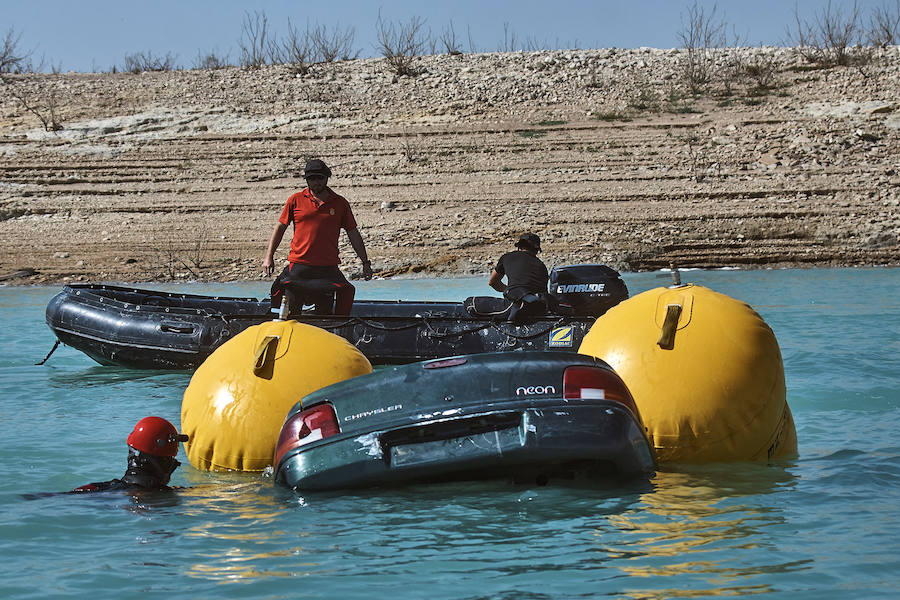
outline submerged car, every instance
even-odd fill
[[[276,482],[298,490],[323,490],[459,480],[501,479],[540,484],[566,479],[646,476],[655,469],[655,458],[635,403],[621,378],[602,360],[569,352],[534,351],[489,353],[451,357],[387,368],[323,388],[303,398],[289,413],[278,438],[274,460]]]

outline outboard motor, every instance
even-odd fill
[[[609,309],[628,297],[627,287],[617,271],[605,265],[597,264],[586,264],[556,267],[551,270],[549,281],[549,289],[560,305],[560,312],[583,316],[600,316]]]

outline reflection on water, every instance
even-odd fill
[[[773,591],[770,585],[753,583],[754,576],[795,571],[810,568],[811,559],[776,563],[759,561],[760,540],[771,539],[766,533],[783,527],[787,521],[778,506],[759,501],[762,497],[795,486],[798,479],[783,465],[728,464],[688,467],[658,472],[654,480],[655,489],[641,497],[640,506],[635,510],[609,517],[608,524],[618,535],[605,535],[609,530],[597,532],[599,550],[615,560],[615,566],[630,577],[629,582],[637,586],[626,594],[636,598],[655,598],[753,594]],[[657,577],[678,576],[680,582],[692,581],[691,589],[642,589],[639,581],[659,583]],[[608,544],[609,539],[617,540],[619,544]]]
[[[60,388],[71,389],[74,384],[82,388],[88,388],[96,386],[105,386],[122,383],[131,385],[135,383],[144,384],[152,388],[170,389],[174,386],[186,386],[190,379],[192,373],[185,371],[139,370],[113,366],[103,366],[98,364],[77,370],[55,371],[51,369],[47,378],[50,384]]]
[[[765,551],[774,531],[784,528],[786,520],[779,507],[763,499],[796,486],[798,479],[786,465],[737,464],[662,470],[650,481],[530,488],[495,482],[459,483],[362,492],[299,494],[272,485],[271,480],[257,475],[189,473],[188,478],[194,486],[182,492],[182,511],[191,522],[183,541],[199,543],[201,549],[186,572],[189,577],[224,582],[291,577],[364,577],[374,569],[389,576],[427,569],[447,570],[446,555],[451,548],[457,570],[467,564],[482,576],[524,576],[562,568],[604,581],[627,577],[623,597],[654,598],[752,594],[772,591],[772,586],[757,579],[768,574],[795,572],[810,568],[810,559],[772,560]],[[659,583],[677,575],[680,587],[661,587]]]
[[[257,524],[268,524],[281,513],[281,506],[277,502],[271,491],[271,482],[262,479],[258,474],[246,473],[227,473],[209,474],[203,473],[204,476],[216,477],[215,483],[203,483],[186,488],[181,492],[184,502],[185,514],[189,516],[224,513],[236,520],[236,525]],[[193,469],[187,480],[192,483],[197,482],[197,471]]]
[[[234,555],[221,557],[226,564],[217,565],[211,564],[196,564],[185,570],[185,576],[212,580],[222,583],[276,577],[288,578],[295,577],[301,577],[311,574],[302,570],[290,571],[260,570],[256,562],[248,562],[269,558],[276,555],[268,554],[255,555],[242,553],[237,549]],[[302,568],[303,564],[301,563],[297,566]],[[316,563],[311,563],[312,567]]]
[[[204,560],[190,565],[185,572],[190,577],[224,582],[276,577],[290,577],[303,575],[302,568],[318,566],[317,562],[294,562],[293,557],[308,554],[302,546],[284,547],[283,542],[288,533],[277,527],[277,521],[284,515],[284,506],[273,489],[271,481],[256,474],[231,473],[214,475],[193,470],[187,478],[194,485],[181,491],[184,504],[184,516],[190,519],[191,524],[183,534],[185,538],[208,550],[198,553]],[[286,560],[293,565],[291,570],[283,570],[263,568],[277,560]],[[302,537],[302,532],[294,531],[289,536]]]

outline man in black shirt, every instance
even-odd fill
[[[547,286],[549,277],[546,265],[536,256],[541,250],[539,237],[533,233],[523,233],[516,244],[517,250],[507,253],[500,257],[489,279],[489,285],[499,292],[503,293],[504,297],[512,303],[508,320],[513,321],[524,316],[542,314],[547,311]],[[507,279],[506,285],[501,281],[505,275]]]

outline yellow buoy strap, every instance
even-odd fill
[[[680,317],[682,310],[682,306],[678,304],[667,304],[666,315],[661,330],[661,334],[657,342],[660,348],[667,350],[672,350],[674,346],[675,335],[677,330]]]
[[[260,376],[275,359],[275,353],[280,338],[276,335],[264,336],[264,338],[256,350],[255,355],[255,364],[253,370],[255,375]]]

